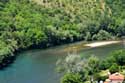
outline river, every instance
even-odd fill
[[[83,55],[86,57],[89,57],[91,55],[95,55],[101,57],[106,57],[106,55],[110,53],[110,52],[114,50],[123,49],[123,44],[121,43],[115,44],[104,46],[93,48],[87,48],[87,49],[80,47],[82,45],[81,41],[80,43],[69,44],[61,46],[58,46],[42,50],[44,49],[39,49],[26,51],[19,54],[17,55],[19,55],[16,60],[15,60],[13,64],[10,65],[10,66],[3,70],[0,70],[0,83],[59,83],[59,80],[60,76],[55,70],[55,64],[57,60],[66,56],[67,54],[67,48],[71,48],[75,46],[77,46],[81,49],[76,49],[78,50],[78,54]]]

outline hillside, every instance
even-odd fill
[[[78,1],[72,0],[0,0],[0,43],[0,65],[4,65],[1,63],[6,62],[4,63],[9,63],[9,61],[3,59],[6,59],[6,57],[14,56],[14,52],[23,49],[38,47],[42,48],[52,46],[73,42],[81,40],[91,41],[94,40],[111,40],[125,35],[125,1],[123,0],[76,0]]]

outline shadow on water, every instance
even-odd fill
[[[16,61],[16,56],[9,56],[11,57],[6,57],[5,60],[4,58],[0,64],[0,71],[4,70],[8,67],[11,67],[11,64],[14,63],[15,59]]]

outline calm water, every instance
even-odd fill
[[[67,48],[69,48],[75,46],[81,46],[82,43],[74,43],[76,44],[72,44],[61,46],[56,47],[47,49],[45,50],[32,50],[24,52],[20,54],[19,55],[13,64],[9,67],[4,70],[1,70],[0,73],[0,83],[59,83],[59,79],[60,75],[55,71],[55,65],[56,61],[60,58],[62,58],[67,55]],[[78,50],[78,52],[80,55],[84,55],[85,57],[89,57],[91,55],[95,55],[101,57],[106,57],[106,55],[110,52],[114,50],[121,49],[123,49],[123,45],[121,44],[114,44],[110,45],[101,47],[85,49],[82,49]]]

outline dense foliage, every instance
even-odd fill
[[[61,60],[63,61],[58,62],[57,67],[58,68],[59,66],[60,71],[63,72],[64,75],[61,80],[61,83],[70,83],[72,81],[76,80],[77,77],[77,82],[74,83],[80,83],[78,82],[82,81],[82,83],[87,83],[85,82],[90,83],[92,81],[98,81],[102,80],[104,81],[107,77],[108,79],[108,72],[113,73],[119,72],[123,74],[125,74],[123,71],[125,70],[125,66],[122,64],[125,64],[125,57],[124,59],[125,55],[125,50],[117,50],[119,51],[114,51],[105,59],[99,59],[99,58],[94,56],[90,57],[87,59],[82,58],[78,55],[71,55],[66,57],[66,59]],[[76,74],[76,78],[72,77]],[[63,70],[60,69],[62,68]],[[87,82],[88,81],[90,82]]]
[[[26,49],[30,47],[45,47],[62,44],[64,43],[68,43],[80,40],[108,40],[125,35],[125,1],[123,0],[76,0],[78,1],[72,0],[0,0],[0,64],[4,58],[9,56],[13,56],[13,53],[17,50],[22,49]]]
[[[60,83],[83,83],[82,78],[83,77],[79,74],[69,74],[71,73],[64,75],[63,79],[62,77],[62,82]]]

